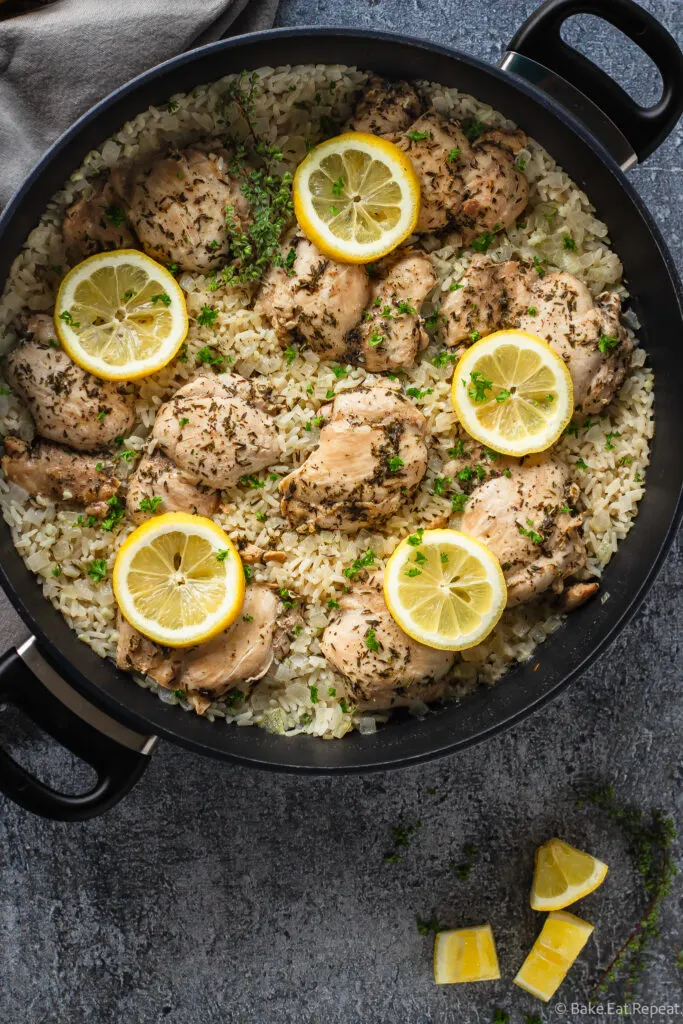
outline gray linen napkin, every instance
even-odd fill
[[[59,0],[48,6],[0,23],[0,210],[48,146],[86,110],[120,84],[180,52],[223,36],[272,27],[279,0]],[[0,634],[2,650],[26,637],[27,631],[4,595],[0,592]]]
[[[278,0],[58,0],[51,4],[0,23],[0,210],[47,147],[87,109],[119,85],[141,72],[185,50],[229,34],[237,34],[273,26]]]

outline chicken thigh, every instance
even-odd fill
[[[390,82],[372,74],[363,88],[361,98],[352,116],[347,123],[345,130],[363,132],[385,136],[390,136],[404,131],[419,117],[424,105],[413,85],[405,81]]]
[[[359,584],[339,599],[339,608],[320,639],[321,651],[327,659],[348,681],[354,703],[361,708],[386,709],[419,701],[430,702],[444,696],[448,689],[445,678],[455,663],[455,653],[431,648],[418,643],[401,630],[388,611],[382,589],[382,573],[374,573],[366,583]],[[369,637],[375,642],[368,645]]]
[[[272,267],[265,276],[254,308],[275,330],[284,343],[293,340],[308,346],[324,359],[342,359],[346,350],[346,334],[357,325],[371,296],[371,284],[366,270],[360,265],[338,263],[322,255],[316,247],[300,234],[296,233],[283,246],[283,254],[295,252],[290,273],[283,267]]]
[[[118,175],[115,181],[124,200],[128,216],[146,253],[163,263],[177,264],[180,269],[207,273],[225,263],[230,251],[230,233],[226,219],[227,212],[241,231],[249,221],[249,205],[240,188],[240,183],[228,170],[233,155],[225,150],[206,152],[196,146],[168,152],[165,157]]]
[[[474,257],[462,281],[462,287],[448,295],[441,308],[441,314],[446,320],[445,335],[447,345],[455,345],[466,340],[474,330],[483,335],[501,328],[519,328],[540,336],[565,360],[572,376],[575,408],[580,413],[596,413],[612,400],[628,372],[633,345],[620,321],[621,301],[615,293],[603,293],[594,300],[588,288],[573,275],[560,271],[539,273],[531,264],[517,260],[495,263],[483,257]]]
[[[318,449],[309,455],[305,462],[279,483],[282,512],[299,530],[338,529],[349,532],[382,523],[412,497],[427,468],[427,421],[411,401],[395,390],[385,385],[361,386],[341,393],[330,406],[323,407],[321,413],[325,418]]]
[[[342,357],[343,361],[365,366],[368,371],[373,372],[413,367],[418,354],[430,343],[420,316],[423,302],[436,284],[436,276],[428,256],[421,252],[399,252],[387,265],[379,278],[373,281],[370,303],[359,326],[346,335],[347,350]]]
[[[96,450],[109,444],[118,436],[127,436],[135,422],[134,399],[123,384],[101,380],[77,366],[57,343],[43,345],[37,338],[54,339],[54,331],[51,318],[39,314],[29,321],[28,330],[34,337],[20,344],[8,354],[5,365],[5,375],[13,390],[25,401],[34,420],[37,432],[43,437],[79,450]]]
[[[156,451],[151,454],[145,453],[128,481],[126,509],[129,518],[136,523],[141,523],[151,515],[179,511],[211,518],[218,507],[219,493],[192,481],[161,451]]]
[[[153,427],[152,436],[178,469],[191,480],[211,488],[221,489],[236,484],[242,476],[251,474],[277,461],[281,450],[278,436],[265,397],[265,389],[257,383],[234,374],[225,374],[217,376],[200,376],[184,385],[159,409]]]
[[[104,460],[106,456],[74,453],[59,445],[37,440],[31,444],[12,436],[5,436],[4,441],[4,454],[1,462],[3,471],[9,480],[33,495],[39,495],[59,501],[71,501],[88,506],[91,514],[106,513],[108,500],[117,493],[120,483],[113,473],[113,467]]]
[[[97,179],[93,183],[91,194],[79,198],[66,211],[63,224],[63,235],[69,256],[76,262],[101,251],[136,247],[137,243],[128,223],[125,211],[121,204],[120,198],[109,180]]]

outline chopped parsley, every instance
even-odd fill
[[[332,205],[330,205],[329,209],[330,213],[334,216],[338,215],[340,211],[339,210],[336,206]]]
[[[475,476],[475,471],[470,467],[465,467],[457,473],[457,479],[464,482],[467,482]]]
[[[128,302],[138,295],[138,292],[134,290],[128,290],[123,293],[123,301]]]
[[[107,577],[107,563],[105,559],[93,559],[88,569],[88,574],[94,582],[101,582]]]
[[[456,360],[456,355],[445,348],[432,359],[432,364],[436,367],[441,368],[445,367],[448,363],[454,363]]]
[[[125,506],[118,496],[114,495],[106,502],[110,510],[107,515],[101,522],[101,528],[107,532],[111,532],[114,528],[122,519],[125,513]]]
[[[332,366],[330,368],[336,378],[340,379],[348,375],[348,371],[344,367],[338,366]]]
[[[339,602],[333,599],[329,599],[327,602],[327,610],[334,610],[340,608]]]
[[[343,714],[349,713],[349,709],[346,701],[344,698],[340,698],[339,703],[341,709]]]
[[[372,652],[376,653],[380,651],[382,646],[380,642],[376,638],[375,630],[372,628],[368,628],[365,635],[365,647]]]
[[[619,342],[619,338],[615,336],[602,335],[598,342],[599,351],[604,355],[618,346]]]
[[[246,583],[249,584],[253,580],[254,572],[252,568],[247,564],[243,562],[243,570],[245,578]]]
[[[576,461],[576,466],[581,469],[587,469],[588,467],[583,458],[579,457]]]
[[[468,498],[466,494],[456,494],[451,497],[452,512],[459,513],[463,511]]]
[[[218,312],[214,307],[207,305],[202,305],[201,310],[197,318],[197,322],[200,326],[209,327],[213,326],[217,318]]]
[[[62,570],[61,566],[55,566],[52,570],[51,572],[52,576],[56,578],[60,576],[62,572]]]
[[[562,237],[563,245],[564,250],[575,252],[578,250],[577,244],[573,239],[570,234],[565,233]]]
[[[460,439],[456,441],[454,446],[448,449],[448,453],[449,457],[454,458],[461,457],[466,455],[464,444],[464,440]]]
[[[511,391],[507,389],[501,389],[495,398],[496,402],[501,404],[511,397]]]
[[[106,219],[115,227],[121,227],[125,222],[126,217],[124,209],[120,205],[112,204],[105,208],[104,214]]]
[[[462,131],[468,141],[473,142],[483,134],[486,129],[486,125],[474,118],[467,118],[462,123]]]
[[[568,435],[578,437],[579,428],[578,424],[571,421],[565,429],[564,433]]]
[[[620,466],[631,465],[633,461],[632,457],[628,455],[624,455],[617,460],[617,465]],[[639,473],[636,473],[636,479],[640,479]]]
[[[471,342],[475,342],[480,340],[481,335],[478,330],[474,330],[469,332],[468,336]]]
[[[461,155],[461,149],[458,147],[453,147],[449,152],[447,158],[448,162],[456,162],[460,159]]]
[[[59,319],[65,323],[73,328],[77,328],[81,326],[79,322],[74,320],[72,313],[68,310],[63,310],[59,315]]]
[[[444,495],[445,491],[451,486],[451,478],[447,476],[444,477],[436,477],[434,481],[433,494],[440,496]]]
[[[190,421],[188,417],[181,417],[178,421],[179,425],[181,428],[188,424]]]
[[[403,460],[398,456],[393,456],[388,459],[387,465],[390,473],[394,473],[398,472],[405,464],[404,460]]]
[[[418,528],[416,532],[408,536],[407,540],[409,544],[414,547],[418,547],[422,542],[424,532],[424,528]]]
[[[537,545],[542,545],[544,541],[543,537],[535,530],[532,520],[528,519],[527,521],[527,528],[518,523],[517,524],[519,534],[526,537]]]
[[[605,450],[614,450],[615,446],[613,443],[614,438],[618,438],[622,434],[618,431],[611,431],[606,435]]]
[[[336,696],[336,689],[335,687],[331,687],[329,688],[328,689],[328,695],[332,697]]]
[[[229,549],[221,549],[216,553],[216,557],[217,561],[221,562],[225,561],[228,557],[230,553]]]
[[[326,400],[329,400],[334,398],[335,397],[335,393],[333,389],[328,389],[326,392],[325,396]]]
[[[97,421],[103,421],[108,414],[110,413],[111,409],[107,408],[103,408],[98,411],[97,417]]]
[[[123,460],[124,462],[129,463],[133,461],[137,457],[138,453],[136,451],[129,449],[125,449],[117,454],[117,457]]]
[[[451,292],[463,289],[463,284],[456,282],[452,282],[450,286],[449,287],[449,291]]]
[[[545,277],[546,271],[543,265],[546,261],[541,259],[536,255],[534,255],[533,260],[533,265],[536,271],[541,278]]]
[[[284,350],[283,354],[284,354],[287,366],[290,366],[291,364],[297,356],[297,350],[293,347],[289,347]]]
[[[479,237],[472,240],[470,244],[474,250],[481,253],[485,253],[490,246],[494,236],[491,232],[484,232]]]
[[[297,603],[297,599],[293,597],[287,588],[279,588],[278,594],[285,609],[291,609],[295,607]]]
[[[264,488],[266,484],[266,481],[261,479],[254,474],[248,474],[250,475],[245,475],[239,478],[239,483],[243,486],[253,489]]]
[[[332,192],[335,197],[341,197],[344,186],[344,180],[342,176],[339,176],[332,184]]]
[[[375,561],[375,555],[372,549],[367,549],[365,553],[359,558],[354,560],[352,564],[343,570],[343,575],[348,579],[353,580],[363,569],[371,567]]]
[[[399,300],[397,304],[397,312],[400,314],[407,315],[416,314],[417,312],[416,308],[410,304],[410,299],[406,300]]]
[[[186,363],[188,360],[188,351],[187,344],[183,343],[178,354],[177,358],[179,362]]]
[[[506,468],[503,470],[503,474],[507,479],[511,478],[512,474],[510,468]]]
[[[529,306],[527,310],[527,314],[531,316],[536,316],[538,312],[538,311],[537,307],[533,306]]]
[[[384,335],[376,328],[374,328],[369,337],[368,342],[369,346],[374,348],[379,347],[385,340]]]
[[[412,130],[405,133],[407,138],[412,141],[423,141],[431,137],[431,132],[428,130],[419,131],[417,130]]]
[[[211,346],[208,345],[201,348],[196,354],[197,361],[203,364],[211,366],[218,366],[224,362],[224,357],[216,352],[216,350]]]
[[[151,301],[154,306],[157,302],[161,302],[165,307],[169,307],[171,304],[171,298],[166,292],[162,292],[155,295],[151,296]]]
[[[139,504],[139,509],[146,512],[155,513],[157,509],[164,499],[160,496],[154,496],[142,498]]]
[[[406,389],[406,395],[417,400],[420,400],[433,392],[433,389],[430,388],[422,390],[416,387],[410,387]]]
[[[470,373],[471,385],[468,389],[468,396],[475,402],[482,402],[487,400],[486,392],[492,389],[493,385],[493,381],[486,379],[481,372],[475,370]],[[463,377],[463,385],[467,387],[467,382]]]
[[[318,691],[318,687],[312,684],[309,688],[310,699],[313,704],[318,703],[319,701]]]

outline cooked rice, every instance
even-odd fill
[[[224,699],[213,702],[205,715],[241,725],[260,725],[272,731],[338,737],[355,727],[371,733],[382,716],[342,712],[343,682],[321,655],[318,637],[328,618],[327,600],[341,596],[347,583],[342,570],[371,547],[381,567],[403,535],[450,511],[450,501],[432,494],[434,477],[439,476],[458,431],[449,398],[450,366],[439,370],[430,361],[442,346],[433,341],[417,366],[405,374],[408,384],[430,392],[418,401],[432,432],[429,468],[416,497],[380,531],[362,530],[351,536],[329,529],[301,538],[280,515],[277,482],[266,474],[263,488],[226,490],[216,521],[234,538],[287,552],[287,563],[255,566],[254,580],[289,588],[299,597],[307,625],[293,641],[290,655],[256,686],[250,699],[235,711]],[[205,302],[220,311],[212,329],[190,321],[188,363],[176,363],[141,383],[137,405],[138,422],[125,447],[141,449],[158,407],[194,372],[192,354],[207,343],[215,346],[241,375],[266,374],[286,406],[275,422],[285,441],[284,460],[270,470],[282,475],[301,463],[317,442],[318,430],[306,428],[332,388],[336,393],[379,378],[353,367],[339,380],[328,365],[306,350],[288,366],[274,335],[247,306],[253,290],[239,287],[208,291],[204,276],[186,273],[180,278],[191,318]],[[4,352],[21,337],[21,319],[32,311],[52,310],[59,282],[68,265],[60,227],[65,208],[89,189],[93,173],[154,153],[159,147],[225,131],[229,115],[222,98],[233,75],[141,113],[89,156],[50,203],[13,266],[0,303],[0,351]],[[589,562],[585,576],[599,575],[632,525],[642,493],[653,428],[653,380],[642,349],[635,348],[631,375],[607,412],[559,443],[581,488]],[[86,573],[92,558],[105,558],[111,571],[117,547],[134,527],[125,523],[114,534],[77,525],[78,512],[26,494],[0,477],[0,503],[19,552],[40,581],[45,594],[83,640],[103,657],[113,656],[116,645],[116,607],[110,582],[94,583]],[[606,225],[598,220],[589,200],[538,144],[532,141],[522,155],[532,191],[526,225],[498,234],[488,254],[495,259],[537,256],[583,280],[594,294],[611,287],[624,295],[621,262],[610,248]],[[352,68],[319,65],[260,69],[256,131],[282,148],[286,167],[292,170],[305,154],[307,145],[333,134],[329,119],[340,125],[351,112],[353,99],[368,76]],[[513,663],[530,659],[536,646],[561,625],[558,611],[543,601],[507,610],[491,637],[459,658],[453,673],[462,696],[479,684],[494,684]],[[440,112],[507,127],[515,127],[493,109],[455,90],[431,83],[419,85]],[[443,238],[429,237],[421,242],[431,253],[439,280],[434,301],[464,274],[469,260]],[[0,397],[0,432],[32,437],[31,419],[20,401],[11,394]],[[190,711],[190,704],[147,679],[135,677],[139,684],[156,690],[161,699]],[[561,239],[568,232],[577,243],[578,252],[566,251]],[[232,121],[230,133],[244,136],[245,124]],[[310,687],[316,687],[321,700],[313,704]],[[457,528],[461,517],[455,514],[450,523]]]

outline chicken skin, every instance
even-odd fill
[[[345,130],[363,132],[385,136],[391,136],[405,131],[421,114],[423,107],[422,101],[414,87],[407,81],[389,82],[373,74],[368,80],[362,91],[362,95],[353,115],[347,123]]]
[[[228,208],[238,229],[242,230],[249,221],[249,205],[241,191],[239,182],[228,170],[232,154],[224,150],[208,152],[196,147],[169,151],[163,158],[114,176],[114,182],[123,199],[128,217],[146,253],[161,262],[175,264],[182,270],[207,273],[223,265],[230,254],[230,232],[226,224],[226,212]]]
[[[219,501],[218,493],[188,479],[162,451],[144,454],[129,480],[126,507],[127,516],[135,523],[142,523],[152,515],[178,511],[182,511],[211,518],[217,509]]]
[[[71,205],[66,211],[63,224],[63,235],[69,257],[77,262],[96,253],[110,250],[137,247],[137,242],[130,228],[118,194],[109,180],[99,179],[93,183],[93,192],[87,197],[83,196]]]
[[[347,333],[357,326],[371,295],[371,283],[367,273],[361,265],[338,263],[322,255],[318,249],[301,234],[296,233],[283,244],[283,255],[294,252],[291,273],[281,267],[272,267],[265,276],[254,308],[275,330],[283,344],[292,340],[308,346],[324,359],[340,359],[344,357]]]
[[[290,635],[301,619],[295,610],[285,610],[279,598],[267,587],[255,584],[247,588],[243,606],[239,616],[228,629],[213,639],[188,650],[166,648],[142,636],[120,614],[118,623],[119,635],[116,658],[117,666],[127,671],[136,671],[153,679],[160,685],[170,689],[181,689],[191,695],[216,699],[232,688],[247,696],[255,682],[267,673],[275,659],[282,660],[289,651]],[[194,706],[205,709],[208,702]]]
[[[219,376],[200,376],[181,387],[170,400],[160,407],[153,426],[152,436],[178,469],[190,480],[210,488],[220,489],[235,485],[241,477],[251,474],[277,461],[280,455],[280,444],[265,396],[267,388],[234,374],[224,374]]]
[[[447,229],[459,232],[463,245],[481,235],[513,224],[528,202],[528,181],[515,164],[516,153],[526,144],[526,136],[520,131],[508,132],[498,129],[485,131],[471,143],[458,121],[447,121],[431,109],[415,121],[397,140],[397,144],[411,159],[421,185],[421,205],[416,231],[422,233]]]
[[[339,599],[339,609],[323,633],[319,644],[325,657],[348,681],[354,703],[361,708],[386,709],[419,701],[430,702],[444,696],[448,689],[445,678],[455,663],[455,652],[432,649],[417,642],[404,633],[394,621],[386,606],[382,589],[382,573],[374,573],[366,582],[358,585]],[[376,641],[368,646],[368,638]]]
[[[105,515],[108,508],[107,501],[117,493],[120,483],[113,473],[113,466],[103,461],[107,456],[74,453],[56,444],[37,440],[30,444],[11,435],[4,438],[4,455],[1,461],[2,469],[9,480],[33,495],[40,495],[58,501],[71,501],[88,506],[88,513],[96,515]]]
[[[365,366],[368,371],[377,372],[413,366],[418,354],[430,343],[420,316],[423,302],[436,284],[436,276],[431,262],[426,254],[419,252],[398,253],[388,264],[381,277],[373,281],[370,303],[359,326],[346,335],[347,350],[341,357],[342,361]]]
[[[401,505],[412,497],[427,468],[427,421],[411,401],[386,385],[362,386],[339,394],[332,404],[321,409],[325,422],[321,430],[319,446],[302,464],[279,483],[282,513],[300,530],[333,529],[354,532],[363,527],[379,525],[396,512]]]
[[[557,453],[547,452],[522,459],[496,459],[485,477],[474,489],[465,506],[461,529],[484,543],[500,561],[508,589],[508,607],[533,599],[550,588],[556,593],[562,592],[564,579],[575,573],[586,564],[586,550],[580,530],[582,519],[571,507],[579,494],[577,486],[571,482],[569,467]],[[444,473],[456,479],[462,467],[461,461],[445,464]],[[480,465],[486,461],[479,446],[469,452],[469,460]]]
[[[441,314],[446,320],[445,335],[447,345],[455,345],[466,340],[474,330],[484,335],[501,328],[519,328],[542,337],[566,362],[572,377],[576,411],[583,414],[597,413],[612,400],[628,373],[633,345],[620,321],[621,301],[616,293],[603,293],[594,300],[588,288],[572,274],[560,271],[540,273],[530,264],[516,260],[498,264],[481,257],[474,257],[462,282],[462,287],[448,295],[441,308]]]
[[[129,434],[135,420],[133,396],[127,393],[125,385],[101,380],[77,366],[54,340],[54,329],[51,318],[42,314],[31,318],[28,328],[33,337],[14,348],[6,358],[5,375],[13,390],[23,399],[32,415],[37,433],[46,439],[63,443],[80,451],[91,451],[105,447],[117,437]],[[41,338],[52,344],[43,344]]]

